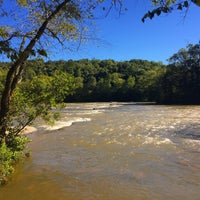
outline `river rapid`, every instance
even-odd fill
[[[53,126],[48,126],[38,123],[37,125],[38,131],[29,136],[32,140],[28,148],[32,150],[32,154],[30,158],[17,166],[16,172],[9,183],[4,187],[0,189],[0,200],[200,200],[200,106],[168,106],[109,103],[78,103],[76,104],[68,104],[61,112],[61,119]]]

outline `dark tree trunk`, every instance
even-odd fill
[[[20,65],[21,64],[17,63],[18,62],[14,63],[8,72],[6,79],[5,87],[3,93],[2,93],[0,115],[0,138],[4,138],[6,135],[7,126],[8,118],[7,120],[7,115],[9,111],[9,108],[12,95],[13,92],[16,87],[16,86],[20,79],[22,71],[23,70],[19,68],[22,68],[23,64]],[[15,72],[19,71],[18,72],[18,73]]]

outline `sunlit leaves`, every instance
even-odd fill
[[[8,29],[7,31],[7,26],[0,26],[0,37],[5,38],[9,36]]]
[[[194,65],[194,66],[198,67],[200,64],[200,42],[195,45],[190,44],[185,48],[183,48],[181,49],[171,57],[170,57],[168,61],[171,63],[175,64],[179,66],[182,65],[182,66],[187,65],[187,67]]]
[[[152,0],[153,7],[154,6],[160,6],[158,5],[162,6],[160,5],[164,6],[163,5],[169,6],[171,4],[176,2],[178,0]]]
[[[27,0],[17,0],[18,4],[21,6],[28,6],[28,4]]]
[[[54,120],[50,117],[56,117],[56,115],[51,115],[49,111],[54,107],[63,102],[64,98],[68,95],[72,93],[75,88],[74,77],[66,73],[59,71],[55,71],[52,76],[42,75],[36,76],[31,80],[26,81],[21,83],[15,92],[12,101],[10,109],[10,113],[12,113],[12,119],[21,126],[25,125],[28,121],[32,121],[38,116],[42,116],[43,119]]]
[[[17,0],[17,2],[20,6],[24,7],[23,6],[27,7],[29,4],[33,2],[34,4],[34,2],[38,2],[38,0]]]
[[[57,70],[57,71],[54,72],[53,77],[52,84],[52,88],[56,97],[56,102],[58,103],[63,101],[66,96],[73,93],[75,88],[75,81],[74,77],[68,74]]]

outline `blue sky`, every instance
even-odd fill
[[[71,60],[88,59],[112,59],[118,61],[122,61],[134,59],[141,59],[153,61],[160,61],[167,64],[167,59],[180,49],[186,47],[189,43],[196,44],[200,39],[200,27],[199,23],[200,15],[200,7],[192,4],[187,14],[183,11],[175,11],[166,15],[162,14],[158,17],[156,16],[151,20],[147,19],[145,23],[142,23],[141,19],[146,12],[153,9],[150,4],[150,0],[124,0],[124,8],[128,8],[128,11],[124,11],[119,17],[118,12],[113,10],[108,16],[96,20],[95,30],[91,36],[95,38],[95,40],[91,40],[86,44],[81,46],[79,50],[69,51],[54,46],[48,53],[50,54],[47,60],[66,60],[73,59]],[[99,16],[103,16],[101,8],[95,13]],[[6,61],[5,58],[1,61]],[[185,13],[187,17],[184,17]]]
[[[111,12],[107,18],[96,20],[96,26],[95,37],[98,39],[94,41],[92,40],[86,45],[82,45],[79,51],[65,52],[58,53],[51,56],[50,59],[56,60],[61,59],[72,59],[74,60],[87,58],[90,59],[113,59],[119,61],[134,59],[142,59],[156,61],[161,61],[167,64],[166,60],[180,49],[186,47],[189,43],[196,44],[200,39],[200,27],[199,23],[200,15],[200,8],[192,4],[184,19],[185,12],[175,11],[172,13],[165,15],[164,14],[151,20],[147,19],[145,23],[142,23],[141,18],[147,11],[152,9],[149,4],[148,0],[124,0],[124,7],[128,7],[128,11],[125,12],[119,17],[116,12]]]

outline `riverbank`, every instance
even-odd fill
[[[28,139],[26,137],[27,136],[37,131],[37,128],[36,128],[32,126],[28,126],[22,131],[21,131],[20,135],[25,137],[19,137],[17,138],[16,136],[16,141],[18,146],[17,150],[13,151],[12,151],[4,144],[0,146],[0,187],[4,185],[8,182],[9,177],[13,174],[14,170],[14,167],[16,163],[19,159],[23,158],[24,155],[28,157],[29,153],[22,153],[24,148],[24,146],[28,141]]]
[[[28,135],[37,131],[37,128],[36,128],[32,126],[26,126],[25,128],[21,133],[21,135]]]

